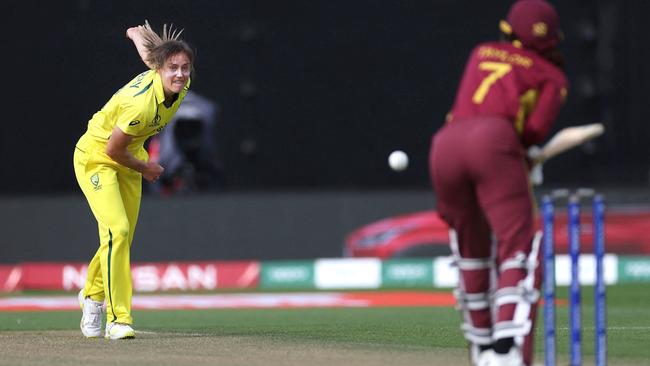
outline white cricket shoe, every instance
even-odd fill
[[[79,304],[82,310],[82,317],[80,323],[80,328],[84,336],[88,338],[92,338],[101,337],[102,329],[102,320],[103,314],[102,303],[93,300],[89,297],[84,297],[82,288],[78,295]]]
[[[477,357],[475,365],[478,366],[491,366],[492,364],[492,360],[494,357],[494,353],[495,353],[493,349],[487,349],[487,350],[480,352]]]
[[[519,348],[514,345],[507,354],[500,354],[493,351],[488,355],[486,355],[486,359],[488,357],[486,365],[495,366],[524,366],[523,358]]]
[[[114,340],[123,339],[130,339],[135,338],[135,331],[130,325],[121,323],[114,322],[106,323],[106,327],[105,338],[108,339]]]

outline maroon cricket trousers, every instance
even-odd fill
[[[430,171],[437,199],[437,209],[442,217],[456,232],[460,257],[473,259],[496,258],[496,268],[507,259],[530,254],[534,228],[534,206],[524,151],[512,123],[504,119],[491,117],[481,117],[453,121],[445,125],[434,135],[430,155]],[[468,311],[472,327],[490,329],[500,322],[512,321],[516,304],[507,304],[494,309]],[[488,293],[490,287],[490,276],[488,271],[474,270],[464,270],[460,269],[460,278],[468,294]],[[497,270],[496,281],[492,289],[514,288],[529,272],[520,268],[501,272]],[[532,352],[530,345],[532,338],[527,336],[524,343],[524,358],[530,360]],[[539,268],[533,285],[539,290]],[[536,307],[533,303],[530,318],[534,321]],[[496,243],[496,253],[491,253],[493,237]]]

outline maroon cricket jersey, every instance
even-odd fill
[[[508,42],[490,42],[480,44],[472,51],[464,72],[449,119],[451,121],[476,117],[499,117],[511,121],[525,147],[541,143],[550,130],[553,123],[558,114],[566,96],[567,82],[565,75],[559,68],[535,52],[517,47]]]

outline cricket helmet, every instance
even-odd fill
[[[542,52],[555,48],[559,42],[562,36],[559,26],[559,18],[554,6],[544,0],[518,0],[511,6],[506,19],[501,21],[499,27],[502,32],[519,40],[524,47],[533,49]]]

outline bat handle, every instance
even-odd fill
[[[527,153],[528,158],[531,160],[532,164],[531,168],[534,168],[535,166],[543,164],[546,159],[543,153],[543,151],[539,146],[533,145],[528,148]]]

